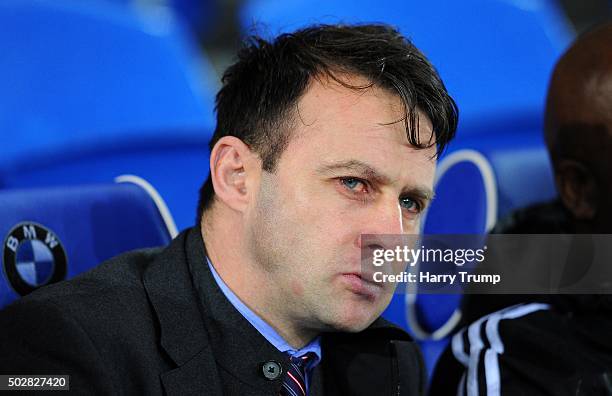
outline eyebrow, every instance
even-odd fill
[[[390,178],[370,165],[359,160],[349,160],[323,165],[317,169],[317,173],[323,175],[327,175],[335,173],[339,171],[346,170],[354,172],[360,177],[374,182],[378,184],[387,185],[391,184],[391,178]],[[430,203],[434,198],[434,193],[430,188],[417,186],[404,189],[402,192],[402,196],[409,196],[417,198]]]

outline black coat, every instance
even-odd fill
[[[215,282],[206,264],[204,245],[198,229],[190,229],[178,236],[167,248],[138,251],[119,256],[76,278],[40,289],[0,312],[0,374],[70,374],[70,391],[84,394],[267,395],[278,395],[281,380],[269,381],[261,374],[261,363],[273,360],[285,365],[288,359],[266,340],[227,300]],[[425,386],[424,368],[418,349],[405,332],[379,318],[374,324],[362,332],[326,334],[322,336],[322,362],[313,372],[311,395],[421,395]]]

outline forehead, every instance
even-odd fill
[[[403,171],[420,169],[424,177],[433,178],[436,147],[417,149],[410,145],[407,138],[404,107],[400,97],[392,92],[375,86],[359,90],[347,88],[334,81],[325,80],[321,81],[314,80],[298,103],[291,141],[282,157],[301,158],[303,167],[312,162],[321,162],[333,163],[334,161],[359,160],[390,172],[393,168],[397,174]],[[429,119],[419,111],[418,121],[420,142],[428,142],[432,135],[432,127]],[[346,82],[353,86],[367,86],[370,82],[362,77],[345,77]]]

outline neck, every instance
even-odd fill
[[[320,332],[303,326],[304,321],[297,319],[291,319],[291,315],[283,309],[286,305],[274,285],[267,279],[267,275],[261,266],[256,263],[245,244],[240,242],[245,240],[242,236],[243,229],[240,225],[230,222],[226,216],[223,222],[214,222],[214,215],[210,221],[202,221],[201,228],[202,238],[205,242],[207,255],[219,276],[234,294],[250,309],[258,316],[267,323],[291,346],[296,349],[302,348],[318,336]]]

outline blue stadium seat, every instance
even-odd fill
[[[219,5],[217,0],[165,0],[161,1],[157,0],[95,0],[98,1],[105,1],[119,3],[130,6],[149,8],[156,12],[170,11],[180,19],[195,33],[201,36],[205,36],[210,32],[214,19],[217,15]]]
[[[74,184],[102,183],[112,179],[120,174],[137,174],[150,181],[165,199],[173,214],[179,229],[183,229],[194,224],[198,199],[198,191],[208,173],[209,167],[208,137],[203,132],[201,137],[189,137],[179,132],[167,131],[167,137],[152,138],[142,141],[126,139],[115,142],[104,142],[76,145],[69,148],[37,152],[13,161],[0,168],[0,186],[15,188],[28,188],[34,186],[62,186]]]
[[[534,118],[537,126],[540,118],[546,86],[554,62],[571,41],[572,35],[568,24],[554,0],[476,0],[453,1],[435,0],[430,1],[396,0],[377,2],[366,0],[345,0],[337,1],[315,0],[250,0],[245,3],[241,18],[244,32],[257,31],[272,34],[289,31],[311,23],[354,22],[385,22],[396,26],[420,48],[438,69],[450,92],[459,104],[464,133],[495,132],[488,128],[500,123],[518,125]]]
[[[0,261],[3,267],[0,276],[0,309],[16,299],[43,285],[72,277],[93,267],[103,261],[128,250],[165,245],[177,234],[171,217],[162,200],[148,184],[141,179],[133,176],[123,176],[114,184],[87,185],[58,188],[48,188],[13,190],[0,190],[0,232],[2,243]]]
[[[179,18],[185,21],[188,26],[196,33],[201,36],[205,36],[211,32],[211,27],[212,25],[219,6],[218,2],[214,0],[169,0],[169,3]]]
[[[186,31],[169,16],[111,2],[68,0],[5,0],[0,3],[1,46],[0,71],[5,77],[0,82],[0,137],[0,188],[39,186],[104,181],[121,173],[136,173],[148,162],[156,171],[156,182],[163,194],[170,196],[169,205],[176,211],[181,228],[193,223],[197,190],[207,173],[208,154],[206,148],[214,127],[213,101],[215,91],[212,68],[201,56]],[[193,180],[192,167],[198,167],[197,179]],[[189,151],[182,156],[179,147]]]

